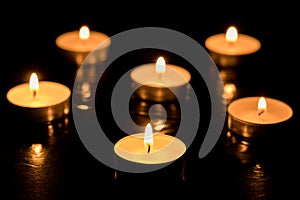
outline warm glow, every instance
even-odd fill
[[[32,73],[30,77],[29,86],[30,90],[35,91],[37,91],[39,88],[39,81],[36,73]]]
[[[265,110],[266,112],[267,106],[266,99],[264,97],[260,97],[259,99],[257,109],[258,107],[259,114],[262,114]]]
[[[166,65],[165,61],[163,57],[159,57],[157,60],[156,65],[156,71],[158,74],[162,74],[165,73],[166,69]]]
[[[225,98],[227,99],[231,99],[235,96],[236,92],[236,88],[235,84],[231,83],[226,83],[225,85],[224,83],[224,88]]]
[[[153,145],[153,133],[152,128],[150,123],[149,122],[146,126],[145,130],[144,139],[144,145],[147,150],[147,152],[150,152]]]
[[[80,28],[79,35],[80,39],[85,40],[89,38],[90,36],[90,32],[88,27],[87,26],[83,26]]]
[[[238,37],[238,33],[236,28],[233,26],[231,26],[227,29],[226,34],[226,40],[230,42],[234,42],[236,41]]]

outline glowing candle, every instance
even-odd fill
[[[228,109],[229,116],[228,119],[228,126],[230,130],[245,137],[259,137],[268,129],[270,125],[273,125],[281,123],[289,119],[293,115],[293,111],[290,106],[283,102],[275,99],[262,97],[247,97],[245,98],[238,99],[229,104]]]
[[[186,145],[182,141],[175,137],[159,133],[153,134],[152,128],[150,124],[148,123],[145,129],[145,133],[138,133],[126,136],[117,142],[114,147],[114,150],[117,155],[122,158],[133,162],[147,164],[158,164],[170,162],[175,160],[181,157],[185,153],[186,149]]]
[[[227,29],[226,33],[222,33],[211,36],[206,39],[205,44],[206,48],[208,49],[211,56],[217,65],[224,67],[231,66],[236,66],[241,63],[245,59],[247,55],[251,55],[258,51],[261,47],[261,44],[259,40],[251,36],[239,33],[235,26],[231,26]]]
[[[161,101],[174,100],[176,97],[176,95],[184,94],[187,89],[187,85],[190,81],[191,77],[190,73],[185,69],[179,66],[174,65],[170,64],[166,64],[166,63],[163,57],[159,57],[156,63],[150,63],[138,66],[132,71],[130,75],[135,84],[140,87],[137,91],[139,97],[145,100]]]
[[[63,50],[63,53],[67,55],[71,60],[71,61],[77,63],[75,64],[80,65],[89,53],[93,50],[97,48],[97,51],[99,51],[98,58],[98,60],[102,61],[106,59],[107,55],[108,47],[109,47],[111,42],[109,36],[103,33],[95,31],[90,31],[89,27],[85,25],[78,29],[80,30],[68,32],[60,35],[56,38],[56,44],[59,48]]]
[[[10,89],[7,93],[7,98],[10,103],[14,105],[25,114],[25,116],[28,120],[33,121],[45,122],[60,118],[68,114],[70,109],[69,102],[71,93],[70,89],[66,86],[59,83],[47,81],[39,81],[36,73],[32,73],[30,77],[29,83],[24,83],[16,86]]]

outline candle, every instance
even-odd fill
[[[45,122],[52,121],[56,119],[60,118],[68,114],[70,110],[69,101],[71,92],[69,88],[59,83],[47,81],[39,81],[36,73],[32,73],[30,77],[29,83],[24,83],[16,86],[10,89],[7,93],[7,99],[12,105],[17,106],[18,110],[22,112],[28,120],[32,121],[41,122]]]
[[[75,64],[80,65],[86,57],[92,50],[96,49],[100,52],[97,55],[99,61],[104,61],[107,56],[107,50],[111,42],[109,36],[103,33],[95,31],[90,31],[89,27],[85,25],[78,30],[69,32],[59,35],[56,39],[56,44],[63,52],[71,61],[77,63]]]
[[[143,100],[164,101],[172,100],[176,99],[176,95],[185,94],[187,90],[187,86],[191,78],[190,73],[185,69],[179,66],[174,65],[170,64],[166,64],[163,57],[159,57],[156,63],[150,63],[141,65],[133,69],[130,75],[133,81],[135,86],[140,87],[136,90],[136,94]]]
[[[289,119],[293,115],[293,111],[290,106],[283,102],[272,98],[258,97],[247,97],[238,99],[229,104],[228,109],[228,126],[230,130],[234,132],[247,138],[258,138],[262,136],[270,127],[270,125],[274,125],[279,124]]]
[[[120,157],[129,161],[146,164],[158,164],[167,163],[175,160],[181,157],[185,153],[186,149],[186,145],[182,141],[177,138],[172,136],[159,133],[153,134],[152,128],[149,122],[145,129],[145,133],[138,133],[127,136],[121,139],[115,144],[114,149],[115,153]]]
[[[240,64],[244,61],[246,57],[252,55],[256,52],[261,48],[261,44],[259,40],[251,36],[239,33],[235,26],[231,26],[227,29],[226,33],[222,33],[211,36],[206,39],[205,45],[214,61],[218,66],[225,67],[236,66]]]

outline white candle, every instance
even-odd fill
[[[253,54],[261,48],[261,44],[259,40],[251,36],[244,34],[238,33],[236,27],[232,26],[227,29],[226,33],[222,33],[210,36],[205,41],[205,45],[212,57],[216,64],[222,66],[234,66],[240,63],[243,58],[247,55]]]
[[[149,63],[138,66],[132,71],[130,75],[132,79],[137,86],[143,86],[139,92],[142,99],[153,100],[161,101],[168,100],[175,98],[174,94],[169,90],[172,89],[176,94],[176,92],[180,93],[180,90],[186,91],[186,85],[190,82],[191,76],[189,72],[185,69],[179,66],[174,65],[170,64],[166,64],[163,57],[159,57],[156,63]]]
[[[70,89],[66,86],[62,84],[54,82],[46,81],[38,81],[37,74],[33,73],[30,78],[29,83],[24,83],[16,86],[10,89],[7,93],[7,98],[10,103],[16,106],[24,111],[29,120],[40,121],[51,121],[58,118],[68,114],[70,109],[69,106],[69,101],[71,93]]]
[[[122,158],[133,162],[147,164],[156,164],[167,163],[175,160],[181,157],[185,153],[186,149],[186,145],[182,141],[175,137],[159,133],[153,134],[151,125],[147,124],[145,131],[145,133],[140,133],[129,135],[125,137],[120,140],[115,144],[114,149],[115,153]]]
[[[110,45],[111,42],[109,36],[103,33],[95,31],[91,31],[88,27],[84,25],[79,30],[75,31],[67,32],[60,35],[56,38],[56,44],[60,49],[64,50],[64,53],[70,53],[68,54],[69,58],[71,56],[72,61],[74,61],[78,64],[81,64],[85,58],[91,51],[95,49],[99,50],[99,54],[98,54],[100,61],[105,60],[105,59],[107,55],[107,49]]]
[[[229,128],[235,132],[243,135],[247,137],[251,137],[255,134],[262,131],[259,129],[263,129],[273,124],[278,124],[287,120],[293,115],[293,111],[290,106],[283,102],[276,99],[271,98],[259,97],[248,97],[244,98],[238,99],[229,104],[228,109],[229,118],[228,119],[228,124]]]

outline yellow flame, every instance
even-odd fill
[[[229,42],[235,42],[238,38],[238,33],[237,29],[233,26],[231,26],[227,29],[226,34],[226,40]]]
[[[267,107],[267,103],[265,98],[264,97],[260,97],[259,99],[257,109],[258,107],[258,111],[266,111]]]
[[[32,73],[30,77],[29,86],[30,90],[37,91],[39,88],[39,82],[38,77],[36,73]]]
[[[156,71],[158,74],[162,74],[165,73],[166,69],[166,64],[164,58],[160,56],[157,60],[156,65]]]
[[[151,151],[151,149],[153,145],[154,141],[153,140],[153,134],[152,127],[150,123],[149,122],[146,126],[145,130],[144,139],[144,147],[148,150],[146,151]]]
[[[85,40],[89,38],[90,36],[90,32],[88,27],[84,25],[84,26],[81,27],[79,31],[79,38],[83,40]]]

